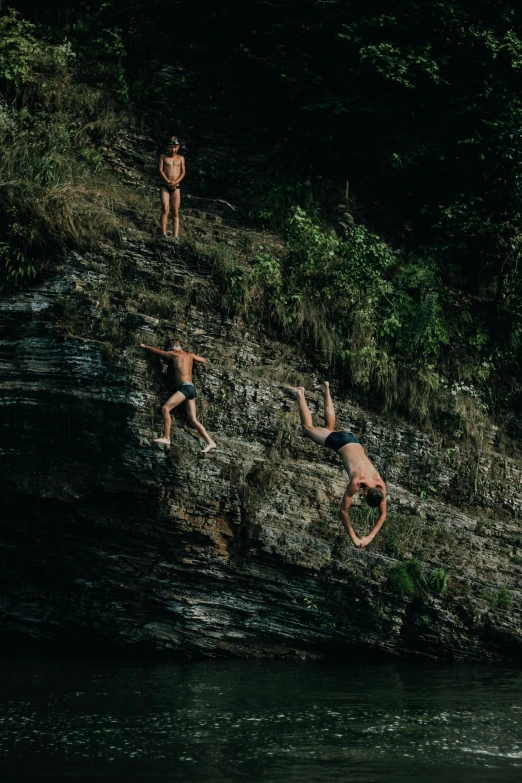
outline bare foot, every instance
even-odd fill
[[[304,394],[305,390],[304,386],[293,387],[289,386],[284,386],[285,390],[289,392],[294,398],[297,398],[300,394]]]
[[[205,454],[218,447],[216,443],[212,441],[203,449],[198,453],[203,454]]]
[[[163,437],[159,438],[154,439],[154,443],[155,442],[159,444],[170,445],[170,439]]]
[[[328,381],[324,381],[323,383],[313,387],[314,392],[315,391],[320,391],[324,393],[329,389],[329,383]]]

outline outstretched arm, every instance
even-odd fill
[[[204,364],[206,363],[206,359],[197,355],[193,354],[192,353],[192,357],[193,361],[199,363]]]
[[[165,358],[171,359],[173,354],[150,346],[148,346],[142,343],[140,347],[144,349],[148,350],[156,354]]]
[[[344,494],[340,509],[340,516],[344,526],[346,529],[356,547],[361,547],[361,542],[355,533],[351,525],[348,512],[353,500],[353,495],[350,485]]]
[[[360,546],[364,547],[372,541],[375,537],[383,525],[386,518],[386,499],[384,499],[379,506],[379,515],[376,523],[374,527],[368,536],[365,536],[360,539]]]

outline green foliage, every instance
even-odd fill
[[[421,519],[413,515],[399,514],[392,511],[389,515],[376,543],[376,548],[381,551],[393,557],[399,557],[411,552],[419,551],[426,543],[427,532]]]
[[[34,26],[21,21],[16,14],[8,12],[0,21],[0,27],[9,34],[0,43],[0,86],[3,90],[3,98],[0,102],[0,136],[2,143],[2,155],[0,159],[0,290],[12,289],[35,277],[41,265],[40,258],[52,256],[69,247],[92,249],[104,247],[118,236],[120,224],[118,210],[127,198],[106,171],[105,160],[95,145],[111,134],[125,118],[116,116],[106,95],[76,82],[71,67],[75,56],[68,42],[53,46],[33,38]]]
[[[294,207],[287,225],[286,253],[260,252],[248,267],[234,259],[222,259],[216,270],[221,277],[223,293],[230,307],[244,314],[261,315],[285,334],[314,349],[324,364],[334,364],[348,373],[353,384],[365,390],[370,389],[378,392],[388,405],[395,404],[400,396],[408,400],[404,392],[405,385],[424,387],[428,392],[439,383],[433,369],[451,338],[441,301],[440,285],[431,262],[421,258],[411,259],[407,265],[379,238],[363,226],[353,226],[343,238],[322,226],[300,207]]]
[[[449,575],[442,567],[427,573],[421,562],[415,558],[396,565],[392,568],[388,576],[388,583],[390,588],[395,592],[401,595],[416,598],[423,598],[430,593],[439,595],[445,592],[449,579]]]
[[[308,596],[303,597],[303,601],[306,606],[309,610],[314,612],[318,612],[318,605]]]
[[[313,210],[315,206],[313,191],[310,181],[304,182],[297,180],[286,179],[282,181],[270,182],[267,188],[263,190],[256,205],[248,211],[248,217],[253,220],[258,219],[271,230],[276,231],[286,230],[288,219],[297,206],[304,210]]]
[[[303,601],[308,610],[319,616],[316,618],[317,622],[321,629],[332,632],[337,630],[337,621],[331,619],[327,614],[325,615],[321,612],[320,612],[318,604],[311,598],[308,596],[304,596]]]
[[[430,572],[427,579],[427,585],[431,592],[437,594],[442,594],[446,590],[449,578],[449,574],[441,567]]]
[[[36,268],[31,258],[27,256],[24,247],[24,229],[21,223],[16,221],[16,211],[13,207],[10,212],[11,219],[5,233],[5,239],[0,242],[0,293],[7,290],[16,288],[36,277]]]
[[[129,85],[127,79],[127,74],[125,65],[125,61],[127,54],[123,38],[121,27],[115,27],[113,28],[104,28],[98,37],[94,38],[92,42],[95,45],[99,45],[105,55],[104,59],[105,63],[105,73],[109,81],[114,84],[115,91],[120,100],[127,102],[129,99]]]
[[[509,609],[513,600],[507,589],[503,588],[496,589],[488,588],[482,591],[480,595],[484,600],[488,602],[493,609],[504,610]]]
[[[35,81],[34,61],[43,55],[38,41],[33,37],[34,25],[24,20],[12,9],[8,9],[6,13],[0,17],[0,79],[19,87],[26,83]]]
[[[388,584],[393,591],[403,596],[416,597],[421,597],[424,593],[426,585],[426,581],[422,565],[417,559],[412,559],[392,567],[388,577]]]

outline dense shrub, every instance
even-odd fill
[[[102,91],[87,88],[76,80],[73,70],[74,53],[69,45],[50,45],[33,38],[34,28],[11,11],[0,17],[0,136],[2,144],[0,163],[0,290],[21,284],[37,274],[40,256],[45,253],[48,257],[68,247],[90,248],[101,247],[117,234],[120,223],[117,212],[124,196],[106,171],[106,164],[95,144],[122,124]]]
[[[341,237],[299,207],[294,209],[287,226],[287,240],[284,251],[263,250],[247,265],[228,255],[217,263],[216,270],[221,280],[223,297],[228,306],[246,317],[262,318],[265,323],[305,347],[326,367],[334,366],[353,385],[370,392],[387,405],[408,407],[419,419],[432,412],[438,401],[446,411],[457,402],[448,385],[447,377],[466,375],[481,384],[488,376],[490,346],[481,320],[453,301],[442,281],[435,262],[430,258],[397,253],[363,226],[353,226]]]

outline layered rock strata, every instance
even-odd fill
[[[314,656],[341,654],[354,647],[389,653],[475,659],[513,659],[521,656],[522,491],[520,463],[496,453],[492,444],[480,454],[470,446],[450,444],[402,423],[391,423],[340,397],[333,383],[339,427],[357,432],[389,487],[389,519],[381,536],[365,550],[354,550],[341,525],[337,511],[347,482],[337,456],[300,437],[295,403],[284,394],[284,381],[321,381],[303,358],[238,320],[225,317],[207,296],[213,271],[189,247],[158,243],[130,230],[119,253],[106,258],[70,254],[50,279],[0,302],[2,505],[0,516],[1,630],[3,635],[188,654],[262,656]],[[186,346],[209,359],[195,379],[201,417],[218,442],[218,449],[204,459],[197,455],[201,444],[178,410],[170,449],[152,443],[161,430],[160,405],[170,392],[170,379],[161,362],[137,347],[141,341],[158,345],[170,332],[181,336]],[[414,591],[391,575],[415,557],[424,575]],[[363,508],[354,511],[354,524],[368,524]],[[185,220],[205,224],[206,216],[194,211]],[[312,411],[320,417],[321,400],[310,396]]]

